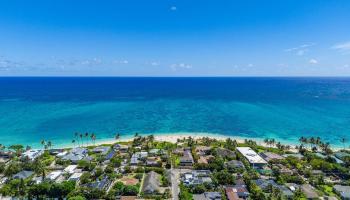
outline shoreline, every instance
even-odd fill
[[[204,137],[208,137],[212,139],[222,140],[226,140],[228,138],[235,140],[239,143],[244,143],[245,140],[251,140],[255,141],[258,145],[265,147],[270,147],[264,143],[262,138],[247,138],[236,136],[229,136],[221,134],[196,132],[194,133],[185,132],[183,133],[159,133],[153,134],[155,142],[156,141],[160,141],[159,142],[165,141],[166,142],[176,143],[178,139],[181,139],[191,137],[196,140],[200,139]],[[102,139],[97,140],[94,144],[89,143],[87,146],[110,145],[114,144],[118,142],[129,142],[133,140],[135,138],[132,134],[131,136],[125,137],[123,139],[122,135],[121,138],[117,140],[112,138]],[[298,144],[281,141],[280,142],[284,145],[290,145],[291,147],[290,151],[294,152],[296,150],[294,146]],[[77,146],[78,145],[68,144],[63,144],[59,145],[55,145],[58,147],[63,148],[72,148]],[[141,134],[138,136],[145,136],[152,135],[152,134]],[[331,149],[335,150],[339,150],[338,148],[334,147]]]

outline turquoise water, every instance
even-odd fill
[[[122,137],[129,137],[136,132],[143,134],[182,133],[208,133],[247,138],[274,138],[285,142],[296,143],[300,136],[318,136],[334,145],[340,145],[340,138],[347,137],[350,126],[350,79],[318,78],[169,78],[0,78],[0,143],[7,145],[18,143],[38,147],[42,139],[51,140],[56,147],[69,144],[74,137],[74,132],[94,132],[99,140],[113,138],[116,132],[121,133]]]

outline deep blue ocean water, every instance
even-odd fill
[[[34,146],[40,146],[39,142],[43,139],[52,141],[54,145],[69,144],[74,137],[74,132],[94,132],[100,140],[113,138],[115,133],[121,133],[122,137],[130,137],[136,132],[143,134],[182,133],[209,133],[248,138],[273,138],[286,142],[297,143],[299,136],[319,136],[335,145],[340,145],[340,138],[350,136],[350,78],[56,78],[52,77],[44,78],[23,78],[17,77],[7,78],[0,78],[0,143],[7,145],[19,143]]]

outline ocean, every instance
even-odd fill
[[[349,137],[350,125],[350,78],[170,78],[140,78],[132,77],[128,78],[106,77],[96,78],[68,77],[64,78],[52,77],[1,77],[0,82],[0,143],[5,145],[18,144],[29,145],[33,147],[40,147],[40,140],[51,140],[54,147],[71,144],[75,132],[87,132],[96,134],[98,140],[112,139],[116,133],[121,133],[121,138],[132,137],[134,133],[147,134],[180,134],[184,133],[204,135],[209,134],[248,138],[274,138],[278,141],[293,143],[298,143],[298,137],[318,136],[336,146],[341,146],[340,139]]]

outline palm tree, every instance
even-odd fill
[[[341,141],[343,144],[343,148],[345,151],[345,147],[346,139],[344,136],[342,139],[341,137]]]
[[[271,145],[274,146],[276,142],[275,139],[271,139]]]
[[[50,141],[47,142],[47,147],[50,149],[52,146],[52,142]]]
[[[118,133],[115,135],[115,139],[118,141],[119,140],[121,136],[120,137],[120,133]]]
[[[317,137],[315,142],[317,146],[319,146],[321,141],[320,137]]]
[[[139,133],[136,132],[134,135],[135,138],[139,136]]]
[[[75,132],[75,139],[77,139],[78,143],[78,146],[80,146],[79,142],[79,138],[77,137],[79,137],[79,133],[77,132]],[[76,140],[74,140],[74,141],[75,141]]]
[[[264,141],[264,143],[268,146],[270,142],[268,138],[265,138]]]
[[[42,176],[42,180],[44,180],[46,175],[46,168],[44,164],[38,159],[36,159],[34,163],[34,169],[37,174],[41,174]]]
[[[40,142],[44,149],[46,149],[46,141],[45,140],[41,140],[41,142]]]
[[[81,146],[83,146],[83,134],[81,133],[80,132],[79,136],[81,140]]]
[[[150,141],[149,142],[153,143],[154,141],[154,135],[152,134],[150,135],[146,138]]]
[[[311,149],[313,149],[313,147],[315,144],[315,139],[316,138],[313,137],[309,138],[310,148]]]
[[[93,143],[93,145],[95,145],[96,135],[93,133],[91,133],[91,136],[90,136]]]
[[[76,140],[72,139],[74,140],[72,140],[73,146],[75,149],[75,144]]]
[[[0,151],[3,151],[6,147],[2,144],[0,144]]]
[[[85,133],[86,143],[88,147],[88,139],[87,139],[89,135],[89,133],[87,132]]]
[[[330,145],[330,143],[328,142],[326,143],[321,143],[320,148],[321,146],[322,151],[327,155],[331,154],[332,152]]]
[[[20,155],[23,151],[24,148],[23,145],[17,144],[13,145],[12,145],[7,148],[9,149],[13,149],[15,151],[17,156],[21,156]]]

